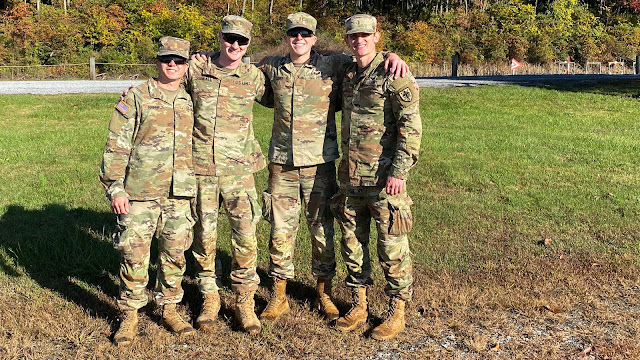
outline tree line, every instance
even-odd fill
[[[380,46],[398,53],[410,61],[429,63],[447,63],[453,54],[459,53],[462,63],[495,63],[507,61],[511,58],[538,64],[550,63],[570,56],[576,62],[633,59],[640,50],[640,0],[306,0],[0,0],[0,59],[7,65],[72,63],[85,61],[94,56],[98,62],[119,63],[149,63],[155,54],[155,40],[164,35],[178,36],[191,41],[193,50],[215,49],[219,46],[217,35],[222,17],[228,14],[243,15],[254,23],[254,37],[249,53],[259,55],[282,51],[281,42],[286,15],[303,10],[318,18],[319,46],[337,51],[343,49],[342,38],[344,19],[355,13],[365,12],[377,16],[383,36]]]

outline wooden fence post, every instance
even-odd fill
[[[458,75],[458,69],[459,57],[459,53],[455,53],[452,57],[452,72],[451,76],[453,77],[457,77]]]
[[[90,68],[90,80],[96,80],[96,72],[95,63],[95,59],[94,57],[90,57],[90,64],[89,62]]]
[[[640,74],[640,55],[637,55],[636,58],[635,69],[635,73],[636,75]]]

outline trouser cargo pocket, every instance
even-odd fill
[[[273,219],[272,200],[272,195],[269,191],[264,191],[262,194],[263,201],[262,208],[262,216],[267,223],[272,223]]]
[[[389,235],[401,235],[408,234],[412,229],[413,219],[410,207],[412,202],[409,196],[405,196],[401,198],[392,197],[388,199],[388,203],[390,215],[389,220],[390,221],[389,228]]]

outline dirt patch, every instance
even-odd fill
[[[526,359],[536,358],[557,359],[627,359],[640,356],[640,284],[637,269],[619,268],[616,263],[591,264],[565,257],[564,259],[536,259],[511,264],[509,259],[498,266],[461,272],[432,271],[418,267],[416,271],[415,294],[407,315],[407,329],[395,341],[377,342],[369,337],[370,328],[380,323],[386,309],[386,298],[382,291],[381,279],[377,279],[370,296],[370,320],[367,326],[351,334],[341,334],[311,309],[312,299],[302,300],[303,296],[311,296],[311,279],[298,281],[296,294],[291,293],[293,312],[274,325],[265,327],[260,336],[252,338],[242,333],[233,325],[231,307],[234,297],[227,291],[223,292],[223,307],[218,328],[209,334],[200,332],[193,338],[185,339],[174,336],[158,325],[159,314],[151,307],[143,315],[138,339],[131,349],[118,349],[111,344],[110,338],[117,325],[115,301],[97,288],[89,291],[98,299],[109,303],[110,307],[92,314],[76,302],[67,300],[54,291],[42,288],[24,275],[0,275],[0,295],[4,300],[0,305],[0,357],[4,359],[79,358],[119,358],[125,355],[131,358],[216,358],[252,359],[275,358],[341,359],[482,358]],[[182,310],[193,319],[199,310],[200,301],[192,279],[184,285],[188,290]],[[348,291],[340,282],[336,287],[335,297],[342,312],[348,309]],[[267,289],[261,287],[258,297],[259,311],[264,307]]]

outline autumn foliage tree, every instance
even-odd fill
[[[579,62],[633,58],[640,50],[640,0],[527,0],[407,0],[399,1],[377,0],[62,0],[41,2],[38,10],[35,0],[9,0],[1,3],[0,16],[0,58],[4,64],[52,64],[84,62],[92,55],[98,62],[147,63],[153,59],[156,39],[165,35],[179,36],[191,41],[193,51],[217,49],[221,18],[227,14],[242,14],[254,23],[254,38],[248,53],[257,55],[286,50],[281,46],[286,15],[303,9],[316,17],[322,46],[334,49],[342,49],[344,20],[351,14],[365,11],[378,17],[383,34],[382,47],[397,52],[410,61],[430,63],[448,62],[452,54],[459,53],[464,63],[506,62],[512,57],[532,63],[547,63],[570,57]]]

